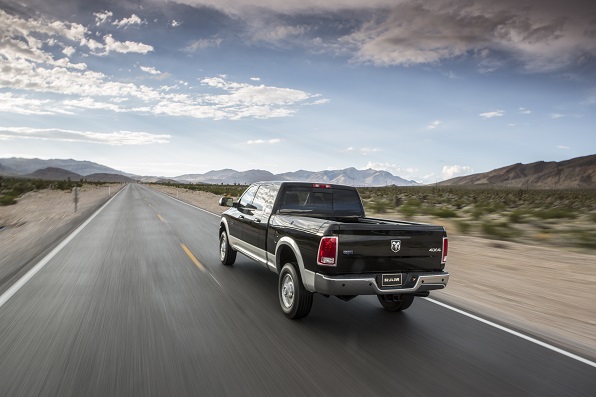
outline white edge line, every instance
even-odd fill
[[[433,303],[458,313],[483,323],[533,343],[583,363],[596,368],[596,362],[591,361],[582,357],[546,343],[521,333],[482,318],[433,299],[431,298],[423,298],[426,300]]]
[[[75,238],[77,234],[81,231],[125,188],[122,188],[115,194],[100,208],[94,213],[82,224],[47,255],[24,275],[6,290],[0,297],[0,308],[21,288],[36,274],[56,255],[71,241]]]
[[[493,327],[543,347],[596,368],[596,362],[591,361],[582,357],[569,352],[546,343],[539,340],[500,325],[485,319],[435,300],[431,298],[423,298],[426,300],[443,307]],[[155,190],[155,191],[181,203],[200,210],[212,215],[219,217],[222,216],[194,205],[185,202],[165,193]]]

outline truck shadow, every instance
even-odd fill
[[[327,298],[319,294],[315,294],[311,312],[307,317],[299,320],[288,320],[281,310],[277,293],[278,275],[264,269],[255,263],[239,257],[239,261],[232,267],[219,270],[227,274],[224,276],[234,284],[241,283],[241,288],[236,288],[236,303],[256,322],[265,322],[276,328],[280,327],[284,332],[295,333],[319,338],[328,336],[337,341],[341,339],[350,340],[356,336],[370,341],[390,341],[395,344],[395,335],[399,335],[400,340],[419,339],[428,333],[428,326],[440,327],[439,319],[428,313],[427,309],[437,310],[434,306],[418,297],[407,311],[399,312],[389,312],[383,309],[375,296],[359,296],[348,302],[343,301],[333,296]]]

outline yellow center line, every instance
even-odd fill
[[[200,263],[192,253],[185,245],[186,244],[181,243],[181,245],[183,249],[186,253],[187,255],[193,262],[202,272],[206,272],[206,270],[204,266]]]
[[[163,222],[164,222],[164,220],[159,213],[158,215],[157,213],[157,217]]]

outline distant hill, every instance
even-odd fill
[[[3,172],[3,167],[9,167],[13,174],[25,175],[30,174],[38,170],[46,168],[58,168],[84,176],[95,174],[115,174],[124,175],[136,179],[136,175],[131,174],[116,170],[112,168],[88,161],[81,161],[70,159],[52,159],[48,160],[17,158],[5,158],[0,160],[0,172]]]
[[[59,168],[51,167],[46,168],[37,170],[29,174],[23,175],[22,176],[27,178],[38,179],[53,180],[58,181],[71,179],[69,180],[76,182],[83,178],[81,175],[76,173]]]
[[[211,171],[204,174],[187,174],[172,178],[180,182],[222,184],[249,184],[260,181],[287,181],[285,180],[312,182],[325,182],[339,184],[358,186],[380,186],[393,185],[404,186],[419,185],[414,181],[409,181],[385,171],[379,171],[370,169],[364,170],[358,170],[355,168],[345,168],[347,169],[337,170],[317,171],[317,172],[301,170],[293,172],[278,174],[274,174],[268,171],[261,170],[237,171],[230,169],[226,169],[215,171]]]
[[[17,172],[11,167],[4,165],[0,163],[0,175],[10,176],[17,175]]]
[[[559,162],[546,162],[542,161],[528,164],[519,163],[493,170],[488,172],[453,178],[439,183],[438,185],[454,186],[487,185],[533,188],[583,188],[596,187],[596,155],[592,155]]]
[[[40,169],[28,174],[22,175],[18,175],[21,177],[34,179],[55,180],[53,181],[70,180],[76,182],[83,180],[91,182],[125,183],[135,182],[133,179],[123,175],[102,173],[91,174],[84,176],[64,169],[53,167],[49,167]]]
[[[114,174],[100,173],[95,173],[97,174],[92,174],[84,176],[83,179],[90,182],[98,182],[119,183],[128,183],[135,182],[135,180],[127,176],[123,175]]]

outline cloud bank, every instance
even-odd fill
[[[289,88],[269,86],[254,80],[250,83],[234,82],[223,76],[201,78],[199,86],[189,87],[188,83],[158,86],[143,85],[127,79],[123,81],[111,75],[92,70],[87,63],[71,61],[72,57],[78,54],[82,57],[116,57],[131,54],[142,56],[154,51],[154,47],[147,43],[115,39],[113,35],[90,31],[87,27],[76,23],[49,20],[41,18],[22,19],[0,10],[0,71],[0,88],[16,91],[11,93],[0,93],[0,112],[43,115],[60,114],[73,114],[90,109],[117,112],[125,112],[198,118],[227,119],[288,117],[295,113],[301,105],[314,105],[324,103],[319,95]],[[143,24],[141,18],[134,14],[129,18],[125,18],[113,23],[118,27]],[[109,24],[114,15],[110,12],[104,11],[93,14],[97,25]],[[191,50],[218,45],[222,39],[214,38],[190,44]],[[162,73],[155,67],[137,66],[143,73],[165,77],[170,75]]]
[[[310,0],[249,0],[241,2],[230,0],[173,0],[188,5],[212,7],[245,22],[251,41],[282,42],[296,36],[309,36],[302,44],[323,51],[331,51],[349,55],[354,62],[368,63],[380,66],[434,64],[460,57],[467,57],[476,60],[479,72],[491,72],[508,64],[519,65],[525,72],[548,72],[593,62],[596,54],[595,2],[587,0],[573,0],[562,2],[545,2],[541,0],[457,0],[446,2],[439,0],[372,0],[364,2],[359,0],[331,0],[323,2]],[[324,33],[318,16],[344,27],[349,26],[348,31],[338,29],[338,35]]]

